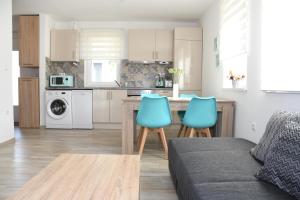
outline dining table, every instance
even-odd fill
[[[137,111],[139,110],[139,106],[141,101],[141,97],[127,97],[122,100],[122,154],[135,154],[134,149],[134,144],[136,136],[136,119]],[[220,98],[216,98],[217,105],[218,117],[216,126],[218,127],[218,137],[233,137],[234,133],[234,119],[235,101],[227,99]],[[182,111],[186,110],[189,103],[191,99],[187,98],[180,98],[168,97],[171,112],[172,111]]]

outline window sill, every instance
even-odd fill
[[[260,90],[266,93],[282,94],[300,94],[300,91],[290,91],[276,90]]]

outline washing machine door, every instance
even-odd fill
[[[54,119],[63,119],[68,114],[69,106],[67,102],[63,99],[56,99],[49,101],[47,107],[47,112],[49,116],[50,116]]]

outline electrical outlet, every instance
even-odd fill
[[[256,130],[256,124],[257,123],[253,122],[251,124],[251,130],[255,132]]]

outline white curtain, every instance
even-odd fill
[[[249,22],[248,18],[249,12],[249,0],[221,0],[220,13],[221,17],[220,42],[220,61],[223,68],[223,88],[233,88],[232,82],[229,78],[230,74],[234,74],[235,76],[244,77],[239,83],[240,83],[238,87],[244,89],[246,88],[247,70],[248,43],[248,30]]]
[[[248,14],[249,6],[248,0],[221,0],[221,21],[220,44],[220,52],[221,60],[225,60],[233,58],[247,53],[248,33]]]
[[[98,59],[108,60],[123,59],[124,55],[124,31],[122,30],[105,30],[89,29],[85,29],[80,32],[80,51],[81,59],[89,60]]]
[[[261,67],[262,71],[261,76],[261,84],[262,90],[277,91],[300,91],[300,63],[298,60],[299,56],[300,38],[300,26],[299,24],[300,14],[299,10],[300,6],[300,0],[262,0],[262,30]]]

